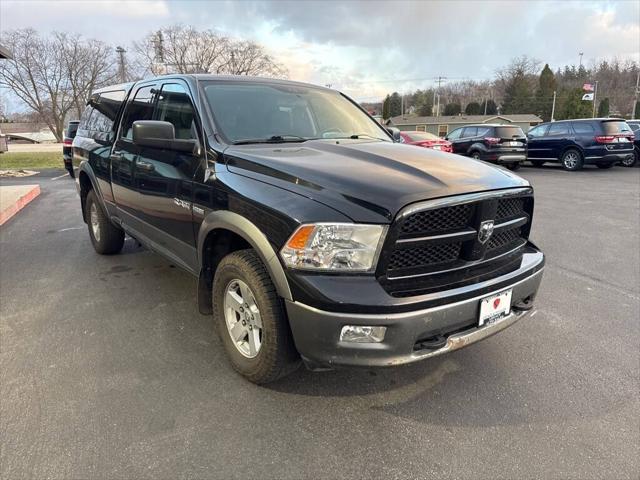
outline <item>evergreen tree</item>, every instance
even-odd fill
[[[506,114],[516,114],[531,113],[531,101],[533,92],[531,90],[529,81],[524,72],[519,71],[514,73],[512,77],[508,81],[506,85],[502,112]]]
[[[419,116],[430,116],[432,115],[433,107],[432,103],[429,101],[430,102],[425,102],[418,105],[418,107],[417,112]]]
[[[389,107],[389,113],[391,117],[401,116],[402,112],[401,113],[402,106],[402,101],[400,96],[398,92],[393,92],[390,98]]]
[[[477,102],[470,102],[466,107],[464,112],[468,115],[479,115],[483,113],[482,108],[482,106]]]
[[[610,109],[610,105],[609,98],[607,97],[600,101],[598,108],[598,117],[608,117],[609,115]]]
[[[558,119],[570,119],[587,118],[591,117],[593,105],[591,101],[583,101],[582,98],[584,94],[583,90],[580,88],[574,88],[562,92],[563,102]]]
[[[553,72],[546,63],[540,75],[538,89],[536,93],[536,107],[537,113],[545,122],[550,121],[553,101],[553,93],[556,89],[556,80]]]
[[[382,116],[385,120],[389,118],[390,118],[390,97],[388,94],[383,101],[382,110]]]
[[[462,110],[461,105],[458,103],[449,103],[445,105],[443,113],[444,116],[452,116],[460,114]]]
[[[495,102],[491,99],[489,99],[482,102],[481,106],[481,110],[480,114],[484,114],[489,115],[496,115],[498,110],[497,111],[497,106]],[[486,104],[486,110],[485,107],[485,102]]]

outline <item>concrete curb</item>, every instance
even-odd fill
[[[2,191],[1,196],[8,199],[5,205],[5,201],[2,201],[2,205],[0,205],[0,226],[5,223],[23,208],[37,197],[41,193],[39,185],[25,185],[19,187],[23,189],[13,192],[9,195],[4,195],[4,190],[13,187],[9,186],[1,186]]]

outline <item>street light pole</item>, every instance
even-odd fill
[[[554,91],[553,94],[553,99],[551,116],[550,121],[553,122],[554,120],[555,109],[556,99],[556,91]]]
[[[119,56],[119,74],[120,80],[123,84],[126,80],[126,76],[124,58],[124,53],[126,53],[126,50],[120,46],[119,46],[115,49]]]
[[[593,103],[592,118],[595,118],[596,106],[597,93],[598,85],[598,81],[595,81],[595,85]]]
[[[631,118],[635,119],[636,115],[636,111],[638,99],[638,96],[640,92],[640,70],[637,75],[636,85],[635,88],[633,105],[631,114]]]

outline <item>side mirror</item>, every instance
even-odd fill
[[[176,139],[174,127],[170,122],[149,120],[133,121],[132,132],[133,143],[138,146],[169,150],[180,152],[189,153],[196,155],[199,149],[198,141],[189,139],[191,140]]]
[[[394,127],[385,127],[387,130],[392,136],[394,142],[399,143],[401,142],[401,138],[400,131],[398,128]]]

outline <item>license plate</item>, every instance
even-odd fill
[[[521,146],[521,142],[515,141],[511,141],[507,143],[511,146]]]
[[[479,321],[478,326],[482,326],[491,324],[510,313],[511,300],[512,296],[512,289],[496,294],[492,295],[481,300],[480,307]]]
[[[442,147],[438,145],[434,146],[433,145],[433,149],[437,150],[441,150]]]

